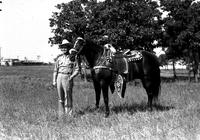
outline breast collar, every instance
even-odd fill
[[[89,64],[89,63],[86,58],[85,56],[82,56],[83,61],[86,63],[86,67],[89,67],[91,69],[107,69],[112,70],[112,67],[110,66],[108,66],[104,63],[109,62],[108,59],[109,56],[107,56],[105,48],[104,49],[103,54],[98,58],[96,63],[95,66],[91,67]]]

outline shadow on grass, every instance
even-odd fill
[[[149,111],[149,109],[147,105],[147,104],[144,103],[140,104],[135,103],[131,105],[124,104],[126,105],[123,105],[115,106],[111,109],[113,113],[114,111],[116,114],[126,112],[130,113],[131,115],[134,114],[134,113],[139,111],[140,112],[144,112]],[[167,111],[174,108],[173,106],[168,106],[158,105],[154,105],[153,107],[153,111]]]
[[[131,105],[126,104],[114,106],[111,108],[110,109],[111,112],[115,114],[124,113],[128,112],[128,113],[132,115],[133,114],[139,111],[140,112],[144,112],[149,111],[149,109],[145,103],[139,104],[135,103]],[[88,107],[82,110],[80,110],[76,112],[77,116],[81,116],[83,115],[93,113],[91,114],[102,113],[102,115],[105,111],[105,109],[103,105],[99,107],[99,109],[94,108],[90,107]],[[167,111],[174,108],[173,106],[168,106],[158,105],[154,105],[153,110],[154,111]]]
[[[195,82],[195,81],[194,77],[190,77],[190,81],[189,78],[186,76],[177,76],[176,78],[172,77],[161,77],[161,81],[164,82],[168,83],[173,82],[180,81],[191,82]],[[200,80],[200,79],[199,78],[199,80]]]
[[[104,113],[104,106],[100,106],[97,110],[95,107],[87,106],[89,107],[76,111],[76,115],[79,116],[81,116],[87,114],[92,114],[90,113],[94,114],[99,113]]]

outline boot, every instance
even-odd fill
[[[72,116],[73,112],[72,108],[68,107],[65,107],[66,116],[67,115]]]
[[[63,116],[65,114],[64,103],[61,101],[59,101],[58,106],[58,116],[59,118]]]

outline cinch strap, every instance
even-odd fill
[[[60,103],[64,103],[63,102],[65,101],[62,101],[60,98],[59,101]]]
[[[100,68],[112,70],[112,68],[105,66],[96,66],[92,68],[95,69],[102,69]]]

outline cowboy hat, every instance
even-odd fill
[[[61,42],[63,43],[59,45],[59,48],[68,48],[72,47],[72,44],[66,39],[65,39]]]

